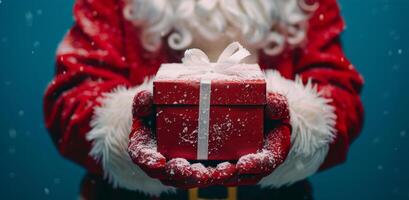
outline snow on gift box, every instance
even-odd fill
[[[179,157],[191,160],[236,160],[243,155],[256,152],[262,148],[263,142],[264,105],[266,104],[266,85],[264,75],[257,64],[243,64],[239,61],[251,54],[238,43],[236,42],[229,45],[220,56],[216,63],[211,63],[205,53],[197,49],[186,50],[183,63],[175,64],[163,64],[160,68],[154,81],[153,101],[156,106],[156,131],[158,151],[168,158],[175,158]]]

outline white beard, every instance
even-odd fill
[[[177,50],[182,50],[191,46],[196,40],[219,41],[223,38],[241,42],[246,47],[252,49],[263,49],[266,54],[271,55],[276,55],[282,52],[285,46],[297,46],[303,42],[306,34],[308,16],[317,6],[316,4],[312,5],[307,5],[304,0],[129,0],[124,12],[125,18],[131,21],[137,26],[142,28],[141,40],[144,48],[150,51],[155,51],[161,46],[163,37],[168,36],[167,41],[170,48]]]

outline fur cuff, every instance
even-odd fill
[[[170,192],[175,190],[174,188],[162,185],[159,180],[151,178],[144,173],[139,167],[132,162],[128,154],[127,149],[132,122],[132,105],[134,96],[138,91],[145,90],[152,90],[152,79],[137,87],[128,89],[124,87],[119,87],[109,93],[105,93],[100,100],[101,106],[96,108],[91,123],[92,130],[87,135],[87,140],[92,141],[93,145],[90,155],[100,161],[104,169],[105,177],[112,183],[114,187],[119,187],[131,190],[137,190],[153,196],[158,196],[163,192]]]
[[[267,91],[279,93],[287,97],[290,113],[292,129],[291,142],[292,146],[288,156],[284,163],[280,166],[270,175],[262,179],[259,183],[262,187],[278,187],[291,184],[306,178],[315,173],[323,162],[328,152],[329,146],[335,135],[335,129],[334,129],[336,117],[333,107],[329,105],[330,99],[323,98],[309,80],[305,86],[299,77],[294,81],[283,78],[277,71],[269,70],[266,71],[267,87]]]

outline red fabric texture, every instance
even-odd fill
[[[154,75],[162,63],[175,62],[180,61],[181,52],[171,50],[165,46],[158,51],[153,53],[144,50],[139,39],[139,30],[123,17],[124,0],[76,0],[74,8],[75,24],[63,39],[56,56],[56,73],[45,94],[44,101],[44,109],[46,125],[55,144],[62,155],[86,168],[92,174],[103,174],[100,164],[88,155],[92,145],[85,137],[90,130],[90,121],[93,115],[94,108],[99,105],[98,100],[102,93],[107,92],[120,85],[129,86],[136,86],[142,83],[145,77]],[[271,68],[280,71],[283,76],[293,79],[296,75],[300,75],[304,81],[311,79],[325,95],[333,100],[332,104],[336,109],[336,127],[337,133],[335,141],[331,145],[330,150],[322,169],[330,167],[343,162],[346,158],[349,145],[357,136],[361,129],[363,118],[363,109],[359,95],[363,82],[362,78],[345,56],[340,45],[339,36],[345,26],[340,14],[336,0],[321,0],[319,8],[313,15],[309,22],[309,29],[306,43],[301,47],[293,49],[289,48],[279,56],[272,57],[260,53],[259,63],[264,69]]]

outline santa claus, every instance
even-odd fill
[[[362,126],[363,110],[359,95],[364,81],[343,53],[339,38],[344,26],[336,0],[313,1],[309,0],[76,0],[74,8],[75,23],[66,35],[57,51],[56,75],[46,91],[44,102],[46,125],[55,144],[62,155],[84,167],[88,172],[82,183],[81,195],[82,199],[122,199],[126,198],[147,199],[194,199],[203,198],[256,199],[286,198],[291,199],[311,199],[311,188],[305,179],[315,173],[341,163],[345,161],[349,145],[357,136]],[[180,62],[185,50],[191,48],[201,48],[213,61],[232,41],[238,41],[252,53],[246,60],[247,63],[258,63],[265,72],[267,83],[267,98],[264,147],[260,152],[243,156],[236,162],[205,167],[201,164],[194,164],[182,158],[168,159],[156,151],[153,125],[145,122],[152,117],[152,79],[161,64]]]

